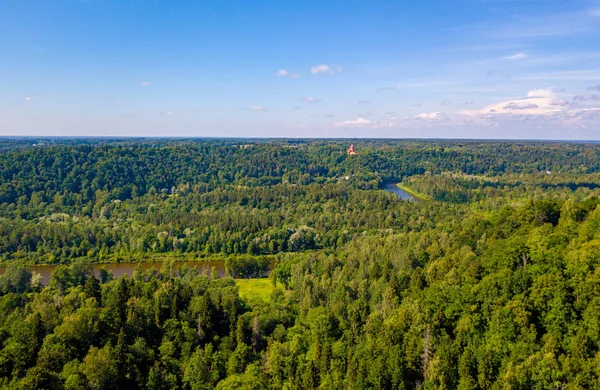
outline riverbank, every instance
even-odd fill
[[[418,192],[411,188],[401,183],[396,183],[396,186],[402,190],[403,191],[409,194],[413,197],[419,201],[429,201],[433,200],[432,197],[426,194]]]
[[[86,267],[90,267],[96,277],[101,278],[101,274],[110,274],[114,277],[118,278],[126,275],[131,276],[137,271],[147,271],[151,269],[160,270],[172,269],[177,272],[183,268],[195,268],[201,273],[211,274],[215,272],[221,277],[230,276],[236,278],[259,278],[266,277],[277,261],[277,257],[272,255],[264,256],[236,255],[238,256],[228,256],[208,258],[200,260],[191,260],[176,261],[172,258],[161,261],[139,261],[104,263],[95,263],[89,259],[80,259],[67,264],[34,264],[30,265],[22,263],[12,264],[26,267],[38,277],[43,286],[49,283],[50,278],[55,269],[76,264]],[[1,276],[11,264],[1,264],[0,269]]]
[[[200,253],[187,253],[183,254],[179,253],[144,254],[134,253],[128,256],[79,257],[57,261],[46,260],[38,257],[34,259],[30,258],[18,257],[0,260],[0,269],[5,268],[12,264],[18,264],[30,267],[47,266],[70,265],[77,262],[85,262],[96,265],[125,264],[152,263],[167,263],[171,262],[180,263],[198,263],[198,264],[217,261],[224,262],[230,259],[235,259],[249,256],[257,258],[266,258],[273,261],[279,254],[260,255],[234,254],[228,255],[220,253],[207,255]]]
[[[392,182],[391,182],[389,183],[384,184],[383,189],[384,190],[388,192],[392,193],[399,197],[400,199],[411,202],[417,202],[420,200],[408,192],[401,189],[398,185],[398,183]]]

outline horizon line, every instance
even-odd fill
[[[37,139],[85,140],[237,140],[297,140],[318,141],[355,140],[360,141],[379,140],[402,141],[462,141],[525,142],[554,142],[558,143],[562,142],[567,143],[600,143],[600,139],[552,139],[530,138],[450,138],[434,137],[428,138],[406,137],[399,138],[391,137],[310,137],[245,137],[232,136],[228,137],[206,136],[110,136],[93,135],[85,136],[61,135],[0,135],[0,140]]]

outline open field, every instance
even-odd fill
[[[272,292],[277,288],[281,286],[275,287],[272,280],[267,278],[259,278],[255,279],[236,279],[236,283],[237,283],[239,287],[240,297],[251,301],[259,299],[269,303]]]

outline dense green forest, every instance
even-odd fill
[[[600,388],[600,145],[579,143],[374,140],[273,140],[1,139],[0,144],[0,262],[5,269],[0,278],[0,388],[21,389],[575,389]],[[93,274],[91,262],[142,261],[164,258],[162,270],[144,270],[140,265],[131,277],[115,278],[109,273]],[[226,259],[229,277],[178,267],[174,260],[215,259]],[[381,188],[393,181],[424,195],[420,202],[406,202]],[[34,264],[57,264],[47,285],[28,267]],[[235,278],[264,277],[271,266],[269,289],[251,279],[240,284]],[[350,156],[344,152],[351,141],[360,154]]]

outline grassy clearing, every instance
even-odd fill
[[[238,284],[240,297],[247,299],[248,301],[261,300],[268,302],[270,299],[272,292],[277,288],[282,288],[279,286],[275,287],[271,279],[267,278],[259,278],[257,279],[236,279],[236,283]]]

